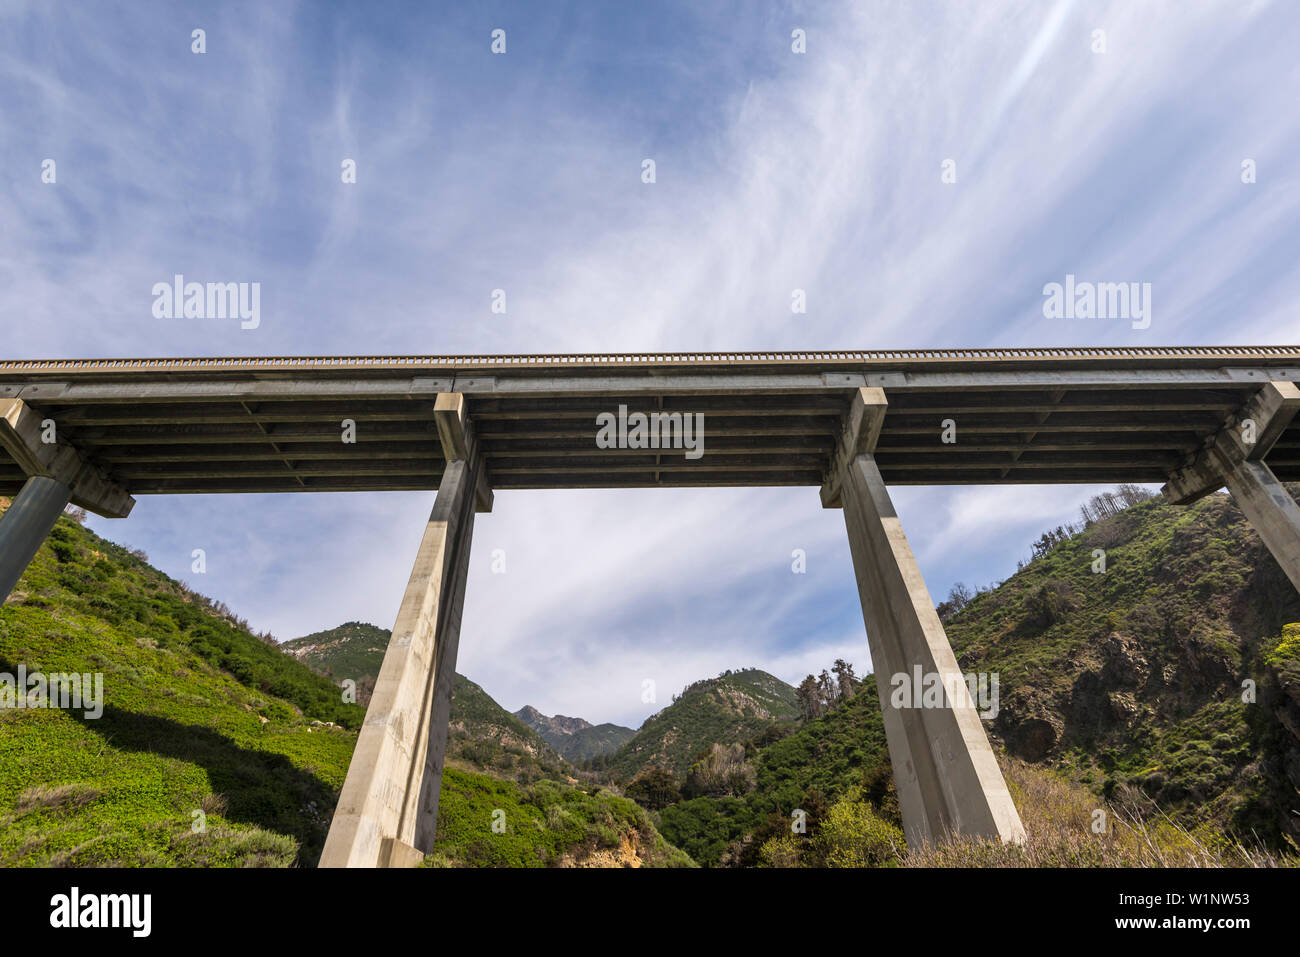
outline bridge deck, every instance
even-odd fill
[[[890,402],[877,447],[879,470],[890,484],[950,484],[1162,482],[1268,380],[1300,380],[1300,347],[1234,347],[604,355],[236,358],[0,361],[0,398],[20,398],[56,422],[61,436],[133,494],[175,493],[435,489],[445,468],[432,410],[438,392],[464,392],[493,489],[601,487],[821,485],[850,395],[857,386],[883,386]],[[689,461],[681,450],[602,450],[595,447],[596,414],[615,411],[620,403],[635,411],[704,412],[705,455]],[[1267,458],[1279,480],[1300,481],[1300,425],[1289,427]],[[20,468],[0,451],[0,494],[14,494],[25,479]],[[356,422],[356,444],[341,442],[343,419]],[[955,420],[957,441],[941,443],[943,419]]]

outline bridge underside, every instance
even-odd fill
[[[464,393],[478,432],[487,480],[494,489],[678,486],[821,486],[853,388],[884,387],[890,400],[876,448],[879,470],[890,485],[1162,482],[1196,452],[1267,380],[1300,380],[1300,349],[1235,347],[1230,349],[1026,350],[913,353],[718,354],[703,356],[41,361],[0,362],[0,398],[20,398],[58,422],[61,436],[132,494],[436,489],[446,465],[431,416],[437,393]],[[678,450],[599,450],[593,443],[595,417],[621,404],[631,412],[703,412],[706,424],[705,456],[691,461]],[[1299,423],[1276,440],[1268,462],[1280,481],[1300,480]],[[26,477],[19,463],[0,457],[0,494],[14,494]],[[355,421],[355,443],[340,443],[341,421]],[[955,423],[955,441],[943,442],[941,421]]]
[[[0,493],[17,496],[0,520],[0,597],[7,596],[68,500],[108,516],[126,516],[137,494],[438,489],[334,817],[321,866],[399,866],[419,862],[432,847],[474,514],[490,510],[494,489],[816,485],[824,507],[843,508],[907,840],[914,845],[961,835],[1021,842],[1024,830],[889,496],[888,485],[1164,482],[1168,499],[1185,503],[1226,485],[1296,587],[1300,588],[1300,510],[1278,482],[1300,480],[1300,348],[1206,348],[612,356],[0,361]],[[703,449],[598,448],[598,415],[703,414]],[[947,689],[939,705],[894,703],[894,684],[917,673]]]

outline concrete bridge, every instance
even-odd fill
[[[1300,587],[1300,510],[1278,482],[1300,480],[1300,348],[1273,346],[599,355],[235,358],[0,361],[0,494],[16,496],[0,522],[0,596],[7,596],[68,501],[106,516],[124,517],[141,494],[437,489],[437,493],[321,859],[321,866],[398,866],[416,863],[432,847],[474,514],[491,509],[494,491],[513,489],[787,485],[817,487],[823,507],[843,509],[907,838],[912,844],[968,834],[1023,841],[1023,828],[889,496],[888,485],[1160,482],[1170,500],[1186,503],[1226,485],[1293,583]],[[703,414],[704,454],[696,459],[680,448],[597,445],[598,418],[622,407],[631,415]],[[941,708],[895,709],[889,705],[890,676],[918,668],[954,689]]]

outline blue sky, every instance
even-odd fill
[[[846,4],[396,4],[7,3],[0,2],[0,310],[8,357],[229,355],[1296,343],[1300,246],[1300,9],[1283,2],[865,2]],[[753,663],[792,681],[840,656],[870,667],[840,512],[821,510],[814,489],[503,492],[477,526],[458,667],[506,705],[636,724],[692,679]],[[364,495],[142,497],[130,519],[91,525],[283,638],[356,619],[391,625],[433,493]],[[894,498],[936,601],[958,580],[979,584],[1006,577],[1042,529],[1073,518],[1092,488],[896,489]],[[263,319],[256,330],[214,320],[155,320],[151,287],[179,272],[196,281],[260,281]],[[1152,324],[1044,318],[1042,287],[1070,272],[1082,279],[1152,283]],[[207,550],[207,575],[190,573],[192,549]],[[808,552],[808,574],[790,573],[793,549]],[[794,288],[807,290],[807,314],[790,312]],[[507,290],[506,315],[489,311],[495,288]],[[506,30],[506,54],[491,53],[491,31]],[[341,183],[342,160],[356,160],[357,183]],[[206,30],[206,54],[190,52],[193,29]],[[807,53],[791,52],[793,29],[806,30]],[[491,574],[492,550],[505,551],[507,573]],[[56,160],[57,182],[41,183],[41,163]],[[655,159],[657,182],[641,182],[643,159]],[[956,183],[940,181],[944,160],[955,160]],[[656,681],[657,702],[642,701],[643,680]],[[1258,180],[1241,182],[1247,158]]]

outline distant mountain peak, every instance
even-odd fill
[[[576,762],[599,756],[611,754],[636,733],[631,729],[609,723],[594,725],[581,718],[560,715],[548,716],[531,706],[526,705],[513,715],[536,732],[567,760]]]
[[[538,732],[550,731],[557,734],[570,735],[582,730],[593,727],[591,723],[581,718],[569,717],[563,715],[547,716],[534,707],[527,705],[513,714],[518,718]]]

